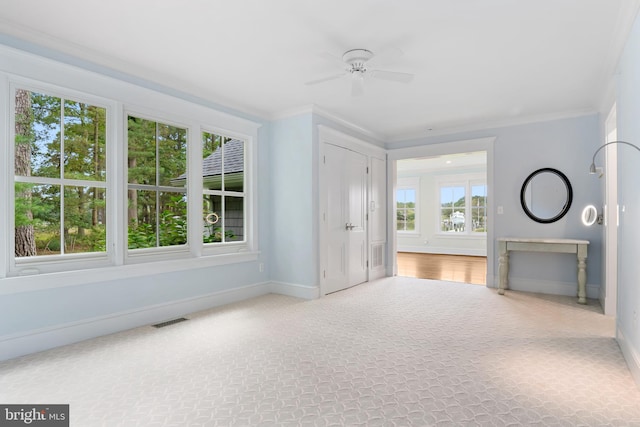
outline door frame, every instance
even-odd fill
[[[397,237],[395,216],[397,175],[397,161],[406,159],[437,156],[478,151],[485,151],[487,158],[487,210],[489,214],[487,220],[487,272],[486,283],[488,287],[497,287],[494,247],[495,233],[494,227],[496,210],[494,204],[493,190],[494,186],[494,143],[497,137],[487,137],[475,139],[464,140],[387,150],[387,198],[388,202],[387,207],[387,252],[386,257],[387,263],[387,276],[397,276]]]
[[[619,219],[617,167],[617,144],[611,144],[604,149],[604,162],[605,166],[604,173],[605,185],[603,186],[604,194],[603,198],[604,202],[603,210],[604,218],[603,236],[604,248],[603,262],[604,270],[603,278],[604,282],[600,289],[600,301],[606,316],[617,317],[618,260],[618,225]],[[605,121],[605,143],[617,140],[617,109],[614,103]]]
[[[319,269],[318,273],[320,288],[320,297],[326,295],[325,288],[325,272],[327,268],[327,250],[328,232],[326,219],[327,203],[326,168],[324,168],[325,149],[326,143],[353,151],[363,155],[367,158],[367,165],[371,171],[371,158],[381,159],[386,161],[386,150],[382,148],[324,125],[318,125],[319,154],[318,159],[318,172],[319,181],[318,185],[319,195],[319,230],[318,234],[319,250]],[[365,239],[367,258],[369,258],[370,248],[370,221],[366,221],[366,239]],[[366,191],[367,199],[367,206],[370,201],[371,191],[371,180],[369,175],[367,182],[367,187]],[[366,282],[372,279],[370,262],[368,265]]]

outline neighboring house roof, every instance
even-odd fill
[[[241,172],[244,170],[244,141],[234,139],[227,141],[224,145],[224,169],[225,175]],[[220,176],[222,169],[222,151],[220,147],[203,160],[202,169],[202,175],[204,178],[209,177]],[[184,173],[178,177],[171,180],[172,184],[178,185],[187,178]]]
[[[244,142],[239,140],[234,139],[224,143],[224,150],[225,156],[224,160],[225,166],[224,173],[226,174],[244,171]],[[222,166],[222,151],[219,147],[213,153],[203,160],[203,177],[212,176],[221,174]]]

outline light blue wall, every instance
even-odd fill
[[[640,327],[638,318],[640,311],[640,153],[621,144],[618,149],[618,200],[621,208],[618,244],[618,292],[617,323],[619,337],[625,341],[627,346],[621,346],[629,352],[625,354],[630,364],[635,358],[635,374],[640,375]],[[636,19],[619,65],[617,88],[617,123],[618,139],[640,146],[640,63],[640,20]],[[640,384],[640,376],[635,377]]]
[[[590,240],[587,273],[592,297],[597,297],[601,280],[602,239],[600,227],[583,227],[580,216],[583,208],[586,204],[602,205],[602,198],[598,180],[588,173],[592,154],[599,145],[599,116],[593,115],[507,127],[465,132],[390,144],[388,148],[399,148],[488,137],[495,137],[493,167],[494,177],[493,188],[489,189],[495,207],[502,206],[505,214],[495,216],[493,237],[569,238]],[[539,224],[528,218],[521,207],[519,197],[522,184],[530,173],[544,167],[551,167],[562,171],[571,181],[574,196],[572,207],[565,217],[553,224]],[[534,282],[571,283],[576,281],[576,269],[575,256],[527,253],[514,253],[511,258],[510,280],[525,284],[523,290],[538,291],[543,289],[536,288]],[[494,265],[488,266],[489,274],[497,277],[498,256],[494,251]]]
[[[313,136],[313,120],[311,112],[274,121],[270,126],[271,130],[270,139],[271,143],[269,172],[270,178],[269,204],[272,214],[270,225],[271,238],[269,247],[271,256],[270,272],[272,281],[305,286],[318,286],[318,267],[316,227],[314,220],[317,212],[316,205],[317,194],[313,190],[314,183],[315,151]]]

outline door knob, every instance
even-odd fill
[[[354,225],[350,223],[346,223],[345,225],[345,229],[347,230],[351,230],[355,227]]]

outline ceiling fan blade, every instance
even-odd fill
[[[343,73],[333,75],[318,79],[306,82],[305,85],[313,85],[340,78],[345,76],[346,75],[343,71]]]
[[[359,75],[353,75],[352,78],[352,88],[351,95],[355,97],[364,95],[364,80],[363,76]]]
[[[380,70],[370,70],[369,72],[372,77],[380,79],[398,82],[404,83],[408,83],[413,80],[414,76],[413,74],[400,72]]]
[[[404,55],[403,51],[398,48],[393,47],[391,48],[387,48],[379,52],[374,54],[373,58],[372,58],[366,63],[370,66],[382,65],[397,62],[398,59]]]

